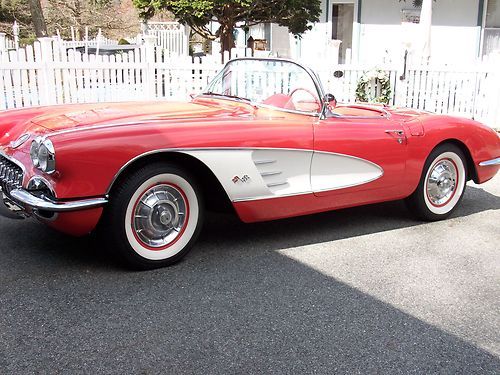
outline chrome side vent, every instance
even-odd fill
[[[262,177],[265,177],[279,175],[283,173],[280,171],[269,171],[267,172],[262,172],[260,173]]]
[[[268,160],[254,160],[254,163],[256,166],[261,165],[271,164],[276,163],[276,160],[272,160],[270,159]]]
[[[288,185],[288,182],[286,181],[281,181],[279,182],[272,182],[267,184],[267,187],[271,188],[273,187],[277,187],[281,186]]]
[[[260,153],[257,150],[254,154],[254,163],[258,170],[267,187],[274,193],[279,190],[283,189],[283,187],[287,187],[289,184],[280,164],[277,159],[270,158],[266,158],[267,155]]]

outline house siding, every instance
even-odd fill
[[[358,56],[360,61],[367,61],[380,60],[387,56],[394,56],[401,55],[407,47],[415,53],[419,50],[419,31],[417,25],[402,26],[402,10],[413,9],[410,0],[406,2],[399,2],[395,0],[363,0],[361,8],[361,19]],[[481,28],[477,24],[478,16],[480,9],[480,0],[440,0],[433,3],[432,36],[431,53],[434,61],[466,60],[470,61],[476,59],[478,55],[481,32]]]

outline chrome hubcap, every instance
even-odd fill
[[[176,188],[167,184],[160,184],[149,189],[141,195],[137,202],[134,212],[134,216],[132,220],[132,226],[138,239],[148,246],[155,248],[159,248],[167,246],[173,242],[179,237],[186,222],[187,210],[187,203],[182,193]]]
[[[458,173],[455,165],[451,160],[442,160],[436,163],[429,175],[427,182],[427,195],[431,203],[436,206],[440,206],[448,202],[454,195],[457,185],[457,179]]]

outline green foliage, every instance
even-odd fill
[[[141,17],[148,19],[160,11],[165,10],[172,12],[179,21],[192,27],[194,31],[206,38],[215,39],[223,33],[229,34],[236,24],[243,21],[248,26],[260,23],[273,22],[288,27],[291,33],[298,35],[310,29],[310,23],[318,21],[321,10],[321,0],[188,0],[133,0],[135,7],[139,9]],[[210,33],[206,26],[211,20],[219,23],[221,27],[215,35]]]
[[[20,38],[19,42],[21,46],[32,45],[33,45],[37,38],[34,35],[29,37],[24,38]]]
[[[392,91],[390,83],[390,79],[388,75],[383,71],[378,69],[370,72],[365,72],[358,82],[356,90],[356,100],[362,102],[378,103],[389,104],[392,95]],[[374,97],[370,95],[371,91],[371,88],[373,84],[377,85],[378,92],[378,96]]]
[[[20,38],[31,37],[33,33],[30,9],[28,1],[24,0],[0,0],[0,32],[4,32],[11,36],[12,36],[12,26],[15,20],[20,27]]]
[[[130,41],[129,43],[126,39],[122,38],[120,40],[119,38],[118,45],[130,45]]]
[[[412,5],[416,8],[421,8],[422,6],[423,0],[412,0]],[[406,0],[399,0],[399,2],[406,2]],[[437,0],[433,0],[435,1]]]

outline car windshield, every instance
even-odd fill
[[[311,76],[304,68],[290,61],[266,59],[240,59],[229,62],[225,67],[209,85],[205,91],[204,95],[212,95],[251,101],[254,104],[272,107],[289,111],[297,111],[307,113],[320,113],[321,103],[317,88]]]

